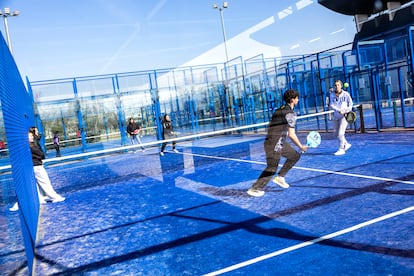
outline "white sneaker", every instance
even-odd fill
[[[345,150],[343,149],[339,149],[338,151],[333,154],[336,156],[344,155],[345,154]]]
[[[346,151],[350,149],[352,145],[348,143],[345,145],[344,151],[345,150]]]
[[[176,149],[172,150],[176,153],[180,152]]]
[[[287,184],[284,178],[285,177],[277,176],[276,176],[273,180],[273,182],[283,188],[288,188],[290,187],[288,183]]]
[[[164,156],[164,153],[162,152],[159,153],[161,154],[159,155]]]
[[[19,207],[18,203],[16,202],[10,209],[9,207],[9,211],[15,212],[13,211],[18,211]]]
[[[63,202],[65,199],[65,197],[59,196],[59,197],[52,199],[53,204],[54,203]]]
[[[250,196],[259,197],[263,196],[265,193],[265,192],[261,190],[257,190],[252,188],[250,188],[247,192]]]

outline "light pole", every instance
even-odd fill
[[[18,16],[20,13],[20,11],[16,10],[11,13],[10,10],[10,8],[5,8],[2,10],[0,10],[0,16],[2,16],[4,20],[4,25],[6,36],[8,46],[11,53],[12,55],[13,53],[12,48],[8,26],[7,17],[12,16]]]
[[[223,9],[228,8],[228,2],[223,2],[222,6],[219,7],[217,3],[213,4],[213,8],[219,10],[221,19],[222,30],[224,42],[225,51],[226,59],[226,64],[224,67],[224,75],[225,73],[224,79],[225,77],[224,84],[224,93],[226,96],[227,94],[225,103],[226,107],[226,116],[228,117],[227,121],[232,123],[231,116],[231,103],[232,103],[229,89],[228,84],[227,67],[229,59],[228,57],[227,40],[224,21],[223,10]]]
[[[217,3],[213,4],[213,8],[219,10],[221,19],[222,30],[224,41],[225,50],[226,58],[226,62],[228,62],[228,57],[227,40],[226,33],[225,29],[223,13],[223,9],[228,8],[228,2],[224,2],[222,6],[220,8]]]

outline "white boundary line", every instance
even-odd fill
[[[260,262],[264,260],[272,258],[276,256],[284,254],[302,248],[342,235],[359,229],[390,218],[413,211],[414,211],[414,206],[412,206],[371,220],[356,225],[333,233],[324,236],[305,242],[292,246],[258,257],[224,268],[204,275],[205,276],[219,275],[225,273],[247,266],[253,264]]]
[[[388,214],[362,223],[356,225],[324,236],[302,243],[286,248],[258,257],[249,260],[244,262],[221,269],[204,275],[206,276],[219,275],[225,273],[262,261],[286,253],[330,239],[356,230],[381,221],[403,214],[409,212],[414,211],[414,205],[405,209]],[[405,181],[380,177],[370,176],[332,171],[301,167],[295,167],[293,168],[304,170],[340,175],[377,180],[394,182],[414,185],[414,182],[410,181]],[[188,153],[181,153],[190,155],[208,158],[233,161],[266,165],[265,162],[256,161],[222,157]]]
[[[72,155],[45,159],[43,161],[44,164],[55,161],[62,161],[84,157],[118,152],[123,151],[130,149],[137,149],[143,146],[145,147],[157,145],[160,145],[164,142],[181,141],[190,140],[194,138],[198,138],[203,137],[237,131],[268,126],[269,122],[263,122],[250,125],[235,127],[213,131],[200,133],[196,134],[177,137],[171,139],[159,140],[138,144],[127,146],[123,146],[107,149],[81,153]],[[298,116],[296,120],[300,120],[306,118],[313,117],[317,118],[319,116],[329,114],[334,112],[332,110],[316,113]],[[11,169],[11,165],[6,165],[4,166],[0,166],[0,173]]]
[[[369,176],[357,174],[348,173],[326,170],[311,168],[309,168],[294,166],[296,169],[312,171],[326,173],[330,174],[334,174],[352,177],[363,178],[375,180],[386,181],[407,184],[414,185],[414,181],[407,181],[395,179],[385,178],[373,176]],[[230,158],[215,156],[204,155],[202,154],[184,153],[180,152],[180,154],[186,155],[190,155],[195,156],[207,158],[223,160],[233,161],[249,163],[257,164],[266,165],[266,163],[261,161],[247,160],[240,159]],[[280,163],[279,166],[281,166]]]

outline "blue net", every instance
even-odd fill
[[[0,91],[1,109],[3,117],[4,132],[8,148],[13,182],[15,191],[19,205],[19,212],[28,263],[29,273],[32,271],[34,256],[34,252],[39,212],[39,204],[36,186],[34,178],[33,167],[27,134],[29,127],[34,123],[33,108],[33,102],[26,90],[17,67],[5,41],[0,35]]]

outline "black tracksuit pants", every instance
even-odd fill
[[[275,152],[274,149],[276,143],[268,139],[267,138],[264,144],[264,149],[266,154],[266,158],[267,166],[253,185],[252,189],[262,190],[268,183],[276,173],[281,157],[285,157],[286,160],[279,172],[278,175],[284,177],[293,166],[298,162],[300,158],[300,154],[286,141],[284,142],[282,150],[279,152]]]

